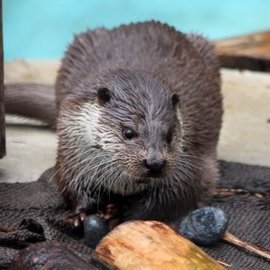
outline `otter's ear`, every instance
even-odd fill
[[[179,102],[180,99],[179,98],[178,94],[175,93],[171,95],[171,97],[173,108],[175,108]]]
[[[97,95],[98,99],[102,105],[103,104],[104,104],[110,101],[111,98],[110,91],[108,88],[104,87],[101,87],[103,88],[99,88],[97,91]]]

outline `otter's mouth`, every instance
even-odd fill
[[[142,178],[138,179],[135,179],[134,182],[138,184],[149,184],[150,183],[150,179]]]
[[[164,176],[164,173],[162,172],[149,171],[146,175],[148,178],[152,178],[156,179],[161,178]]]
[[[160,181],[158,180],[162,179],[163,174],[149,173],[148,173],[143,176],[139,178],[135,178],[134,181],[135,182],[139,184],[149,184],[154,181]]]

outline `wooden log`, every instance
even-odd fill
[[[219,270],[224,269],[220,264],[212,259],[190,241],[182,237],[169,227],[161,222],[151,221],[133,221],[119,225],[103,238],[96,248],[96,253],[95,255],[98,259],[116,267],[116,269],[125,270],[141,269],[148,270],[162,270],[166,269],[175,270],[175,269],[188,270],[194,269],[201,270]]]
[[[270,31],[265,32],[261,32],[222,40],[220,40],[213,42],[220,60],[222,67],[230,68],[245,69],[270,72]]]
[[[5,137],[5,119],[4,100],[4,84],[3,79],[4,75],[3,70],[3,42],[2,23],[2,0],[0,0],[0,158],[4,157],[6,152]]]
[[[42,242],[37,244],[33,244],[17,253],[13,259],[9,269],[12,270],[18,270],[35,269],[39,270],[54,269],[61,269],[78,270],[76,269],[85,270],[95,270],[100,269],[89,262],[85,261],[69,250],[62,246],[58,243],[48,242]]]

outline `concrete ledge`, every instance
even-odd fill
[[[250,164],[270,166],[270,93],[270,73],[263,73],[247,71],[242,72],[233,70],[226,70],[222,70],[224,103],[225,111],[223,125],[218,150],[219,157],[229,161],[235,161]]]

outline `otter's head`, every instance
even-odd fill
[[[131,193],[148,185],[158,183],[173,174],[179,157],[181,133],[181,126],[177,114],[179,98],[177,94],[173,94],[167,86],[155,77],[139,72],[116,70],[98,76],[92,81],[84,85],[83,89],[75,102],[65,108],[59,118],[59,133],[62,138],[69,141],[68,145],[75,144],[80,148],[89,151],[89,164],[95,159],[96,164],[95,168],[99,168],[99,172],[89,172],[95,175],[115,192],[126,193]],[[119,185],[124,190],[118,191]]]

